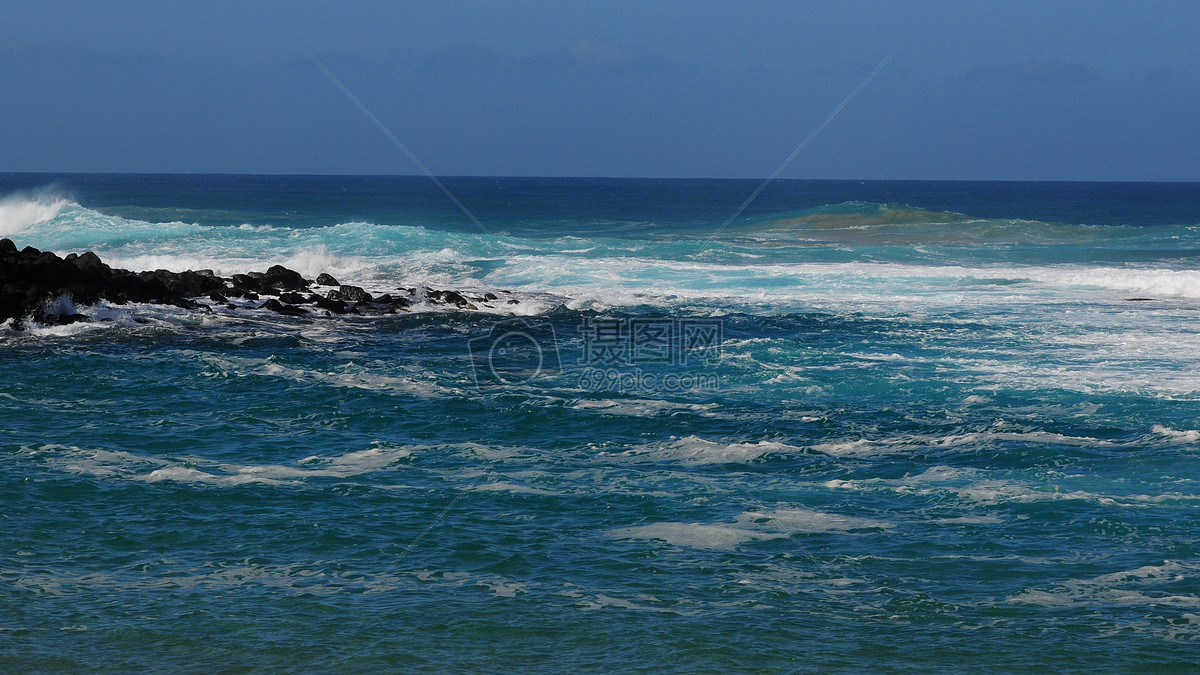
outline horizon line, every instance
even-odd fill
[[[290,173],[232,172],[198,171],[194,172],[160,171],[0,171],[0,175],[33,175],[56,176],[70,175],[87,176],[181,176],[244,177],[369,178],[409,178],[429,180],[424,174],[386,173]],[[1200,184],[1200,180],[1108,179],[1038,179],[1002,178],[807,178],[775,178],[770,182],[928,182],[951,183],[1108,183],[1139,184]],[[582,180],[713,181],[762,181],[766,177],[656,176],[576,175],[559,176],[551,175],[532,175],[436,174],[439,178],[454,179],[502,179],[525,180]]]

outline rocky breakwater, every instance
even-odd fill
[[[76,308],[106,301],[114,304],[139,303],[167,304],[199,311],[257,309],[297,316],[328,316],[344,314],[385,314],[406,311],[415,304],[446,305],[466,311],[520,302],[514,298],[502,299],[492,292],[469,296],[453,290],[434,290],[398,287],[392,292],[374,295],[357,286],[340,284],[331,275],[321,274],[312,282],[295,271],[276,264],[265,271],[221,277],[208,270],[175,272],[164,270],[136,272],[107,266],[94,252],[62,256],[30,247],[19,249],[10,239],[0,239],[0,323],[12,319],[14,328],[21,328],[25,320],[51,325],[90,320]]]

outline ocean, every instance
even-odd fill
[[[61,254],[94,251],[112,267],[240,273],[282,263],[311,279],[324,272],[373,293],[450,288],[476,299],[468,309],[420,303],[389,316],[283,316],[266,310],[105,304],[79,309],[93,321],[65,326],[0,326],[0,651],[6,670],[289,671],[971,671],[1200,669],[1200,184],[777,180],[732,221],[758,180],[444,178],[470,218],[424,177],[0,174],[0,237]]]

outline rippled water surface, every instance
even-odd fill
[[[1195,668],[1200,622],[1200,185],[783,181],[772,185],[743,217],[716,231],[757,184],[738,181],[451,179],[445,182],[489,230],[484,233],[418,178],[0,175],[0,237],[62,253],[93,250],[114,267],[241,272],[283,263],[312,278],[323,271],[377,293],[401,287],[453,288],[499,299],[468,312],[424,305],[390,316],[296,317],[216,305],[211,312],[133,305],[83,308],[91,323],[0,330],[0,654],[16,669],[290,670],[467,669],[742,671],[966,669],[974,663],[1001,670]]]

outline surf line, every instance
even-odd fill
[[[703,243],[696,255],[698,256],[708,249],[715,238],[755,200],[765,187],[777,177],[795,158],[848,104],[884,67],[893,57],[900,48],[896,48],[875,67],[842,101],[783,161],[753,192],[722,225],[715,230]]]
[[[370,111],[327,67],[301,43],[297,42],[298,46],[313,62],[399,149],[480,229],[480,230],[499,244],[498,238],[488,230],[446,186]]]

